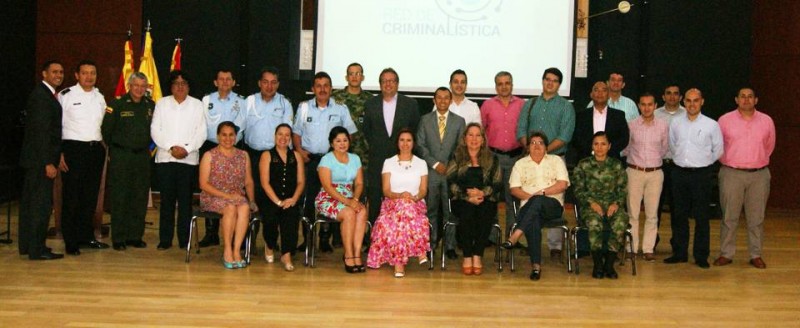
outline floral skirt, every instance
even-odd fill
[[[424,201],[415,202],[401,199],[385,199],[381,205],[380,215],[377,219],[371,235],[371,245],[366,264],[371,268],[379,268],[384,262],[393,266],[399,264],[406,265],[409,257],[423,257],[430,249],[430,238],[429,221],[426,215],[427,209]]]
[[[318,213],[328,218],[335,219],[337,218],[339,212],[346,207],[346,205],[335,199],[327,192],[322,188],[315,199],[315,206]],[[349,198],[353,196],[353,189],[352,184],[332,184],[336,191],[344,196]]]

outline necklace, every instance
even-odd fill
[[[412,158],[410,160],[406,161],[401,161],[398,155],[398,165],[406,170],[408,170],[412,165],[413,159],[413,155]],[[409,164],[404,165],[403,162],[407,162]]]

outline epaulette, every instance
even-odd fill
[[[71,88],[67,88],[63,90],[59,93],[62,95],[65,95],[71,91]]]
[[[344,101],[341,99],[336,99],[336,97],[333,97],[335,103],[339,105],[344,105]]]
[[[245,99],[247,98],[243,95],[237,94],[235,95],[237,96],[241,99]]]

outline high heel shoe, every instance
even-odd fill
[[[471,266],[467,267],[462,267],[462,271],[464,275],[472,275],[473,273],[474,268]]]
[[[366,268],[365,265],[361,264],[355,264],[354,267],[357,271],[355,272],[366,272]],[[360,256],[357,256],[352,258],[353,260],[358,259],[359,261],[361,260]]]
[[[236,262],[228,262],[223,259],[222,261],[225,269],[231,269],[229,270],[235,269],[238,267]]]
[[[345,267],[345,271],[348,273],[357,273],[359,272],[356,266],[352,266],[348,265],[347,266],[346,259],[352,259],[350,258],[346,258],[344,255],[343,257],[343,262]]]
[[[482,267],[473,267],[472,270],[472,274],[477,276],[482,274]]]
[[[428,260],[427,256],[423,257],[419,259],[419,264],[422,265],[426,264],[428,261]]]
[[[265,259],[267,263],[274,263],[274,253],[270,250],[269,250],[268,246],[265,245],[264,251],[265,255]]]

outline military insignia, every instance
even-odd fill
[[[364,116],[362,115],[363,116],[359,116],[357,120],[359,122],[357,123],[363,124],[364,122]]]
[[[112,114],[114,110],[112,109],[114,108],[108,107],[105,108],[106,113],[111,114]]]
[[[313,118],[311,117],[307,117],[306,120],[306,122],[311,123],[313,120]]]
[[[62,95],[65,95],[71,91],[71,90],[72,89],[68,88],[63,90],[59,93]]]
[[[135,115],[133,111],[122,111],[124,112],[120,112],[120,117],[134,117]]]
[[[344,101],[341,99],[336,99],[335,97],[334,102],[339,105],[344,105]]]
[[[213,103],[209,103],[208,108],[209,111],[213,109],[214,105]]]
[[[131,103],[131,99],[127,99],[126,102],[127,103]]]

